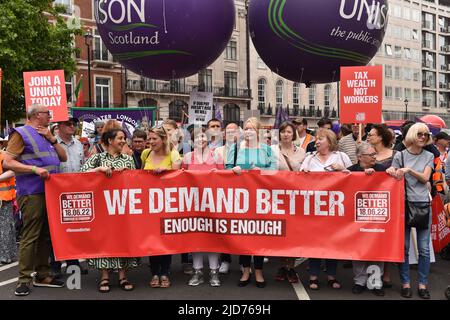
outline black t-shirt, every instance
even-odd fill
[[[356,172],[361,171],[359,172],[363,172],[366,170],[360,166],[358,161],[358,163],[347,168],[349,171]],[[376,163],[372,168],[373,169],[378,172],[386,171],[382,165]]]

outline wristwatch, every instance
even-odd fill
[[[50,142],[52,146],[53,145],[54,145],[58,143],[58,141],[56,138],[54,142]]]

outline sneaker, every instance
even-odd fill
[[[287,271],[286,267],[283,267],[279,268],[277,273],[276,276],[276,281],[282,281],[286,280],[288,271]]]
[[[219,271],[220,274],[225,274],[229,273],[230,263],[228,262],[223,261],[220,266]]]
[[[291,267],[288,271],[287,276],[289,283],[298,283],[299,281],[298,275],[296,271],[292,268]]]
[[[36,277],[33,281],[33,286],[38,287],[60,288],[64,287],[64,282],[54,278],[50,277],[47,277],[43,279],[36,279]]]
[[[184,274],[188,275],[192,275],[194,272],[194,268],[193,270],[192,264],[187,263],[183,263],[182,268]]]
[[[210,280],[209,282],[212,287],[219,287],[221,284],[219,277],[219,271],[216,269],[211,269],[210,272]]]
[[[194,271],[192,276],[188,283],[189,286],[197,286],[203,283],[204,283],[203,274],[202,270],[200,269],[198,269]]]
[[[14,292],[16,296],[25,296],[29,295],[30,291],[29,285],[26,283],[21,283],[19,284],[18,284]]]

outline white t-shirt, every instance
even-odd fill
[[[330,156],[325,163],[322,163],[318,157],[316,152],[308,155],[303,162],[301,167],[301,171],[308,170],[306,171],[318,172],[335,171],[330,167],[335,163],[342,165],[347,168],[353,165],[350,159],[347,154],[337,151],[333,151]]]

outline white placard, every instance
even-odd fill
[[[212,119],[213,111],[213,92],[192,92],[190,96],[189,109],[189,124],[202,125],[206,125],[208,121]]]

